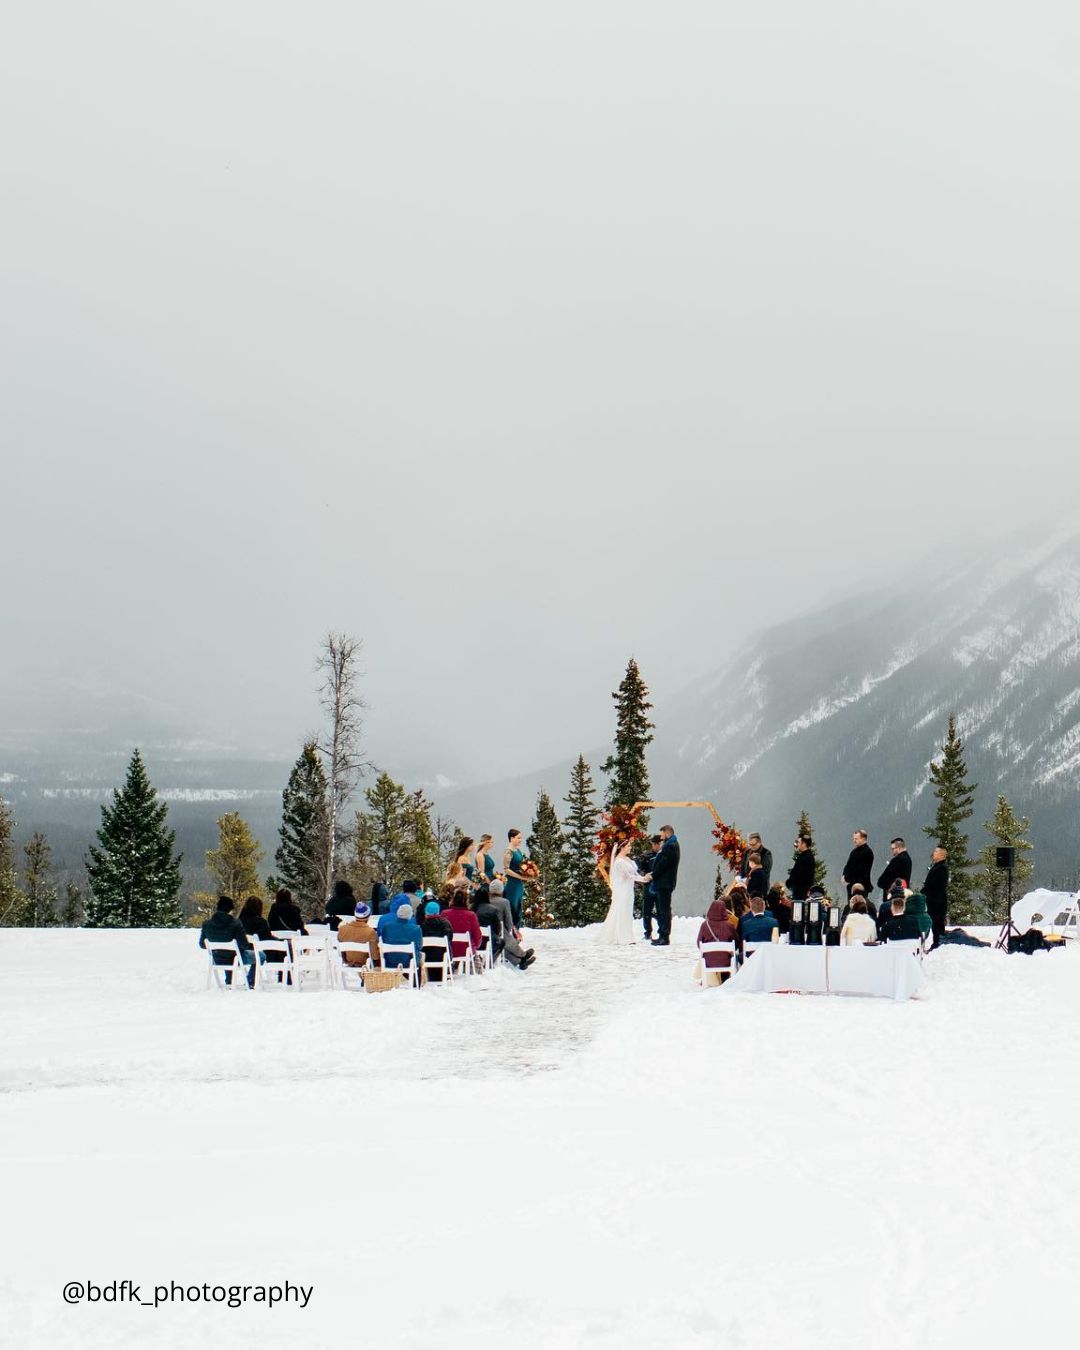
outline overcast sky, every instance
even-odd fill
[[[328,626],[363,636],[375,751],[471,780],[521,772],[609,736],[609,693],[633,650],[660,698],[717,663],[743,633],[946,554],[964,533],[1070,514],[1078,502],[1079,10],[1069,4],[529,0],[372,4],[358,0],[36,3],[9,14],[0,44],[3,622],[4,723],[18,724],[25,690],[53,674],[161,698],[219,734],[289,752],[314,720],[312,663]]]

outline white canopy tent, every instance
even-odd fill
[[[1040,929],[1046,936],[1057,935],[1075,939],[1080,933],[1080,893],[1055,892],[1040,888],[1030,892],[1015,902],[1012,908],[1012,921],[1022,934],[1032,927]]]

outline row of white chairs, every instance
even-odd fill
[[[207,987],[225,989],[300,989],[314,985],[324,989],[359,989],[368,970],[381,968],[373,963],[369,942],[342,942],[327,925],[311,925],[307,935],[275,929],[269,941],[252,936],[253,966],[245,966],[238,942],[206,942],[208,965]],[[469,935],[439,938],[423,937],[423,967],[429,975],[437,970],[444,984],[471,975],[490,973],[499,958],[489,959],[495,947],[492,928],[481,927],[481,949],[474,949]],[[393,954],[409,988],[419,989],[423,980],[413,945],[379,943],[380,957]],[[364,964],[351,964],[346,957],[363,953],[368,958]],[[248,985],[248,969],[254,969],[253,986]]]

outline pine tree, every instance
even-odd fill
[[[1004,920],[1008,902],[1008,873],[996,867],[996,848],[1011,847],[1017,851],[1013,875],[1014,897],[1024,894],[1023,888],[1033,873],[1033,863],[1030,857],[1034,847],[1026,836],[1030,826],[1029,818],[1016,816],[1006,797],[999,794],[994,817],[985,824],[992,840],[980,853],[981,872],[977,877],[984,916],[990,921]]]
[[[283,806],[279,846],[274,856],[281,884],[291,890],[295,900],[307,918],[322,918],[329,892],[328,879],[325,874],[326,844],[328,825],[328,784],[315,743],[309,740],[305,745],[290,774],[282,799]]]
[[[85,919],[87,927],[174,927],[184,923],[178,897],[181,884],[181,855],[175,854],[175,832],[167,828],[168,805],[157,800],[156,790],[150,782],[138,749],[133,753],[123,788],[115,790],[112,806],[102,805],[102,824],[97,832],[98,846],[90,848],[86,866],[91,890]]]
[[[81,889],[74,881],[68,881],[65,886],[65,900],[60,919],[60,925],[64,927],[81,927],[84,921],[84,904]]]
[[[589,766],[581,754],[571,772],[570,790],[564,800],[570,808],[564,822],[565,838],[563,881],[554,911],[557,922],[562,926],[579,926],[603,920],[611,899],[597,870],[594,849],[600,818]]]
[[[24,875],[22,924],[31,927],[56,927],[59,921],[56,908],[57,902],[57,892],[51,881],[51,851],[44,833],[38,830],[23,847],[26,862]]]
[[[0,926],[16,926],[21,920],[22,895],[18,887],[14,863],[13,835],[15,820],[8,804],[0,796]]]
[[[527,885],[522,917],[528,927],[548,927],[564,902],[562,898],[565,887],[564,834],[554,806],[545,790],[541,788],[538,795],[536,809],[527,843],[530,859],[536,863],[540,874],[536,885]]]
[[[604,801],[606,809],[619,804],[628,806],[650,799],[650,785],[646,760],[646,748],[652,742],[654,725],[646,716],[653,706],[649,700],[649,691],[641,676],[637,661],[631,657],[619,687],[612,695],[616,708],[615,752],[600,766],[608,778]],[[647,816],[643,815],[640,822],[643,829],[647,827]]]
[[[817,852],[815,837],[807,811],[803,810],[800,814],[796,829],[796,838],[804,834],[810,837],[814,842],[815,871],[814,878],[815,884],[821,886],[825,890],[828,871],[827,864]],[[794,861],[798,856],[798,850],[794,849],[792,857]]]
[[[968,835],[961,830],[962,823],[972,817],[976,784],[966,782],[967,769],[963,741],[957,733],[955,715],[950,715],[941,760],[930,763],[929,773],[937,803],[935,822],[932,826],[923,827],[923,833],[948,852],[949,878],[949,911],[951,920],[956,923],[970,922],[978,916],[974,897],[978,883],[971,870],[975,864],[968,854]]]
[[[364,795],[368,810],[356,812],[356,822],[353,834],[355,863],[362,872],[393,890],[405,879],[404,871],[410,846],[407,818],[409,808],[406,790],[383,770],[372,787],[365,790]]]
[[[206,852],[205,863],[211,882],[211,892],[199,892],[193,897],[203,918],[213,912],[218,894],[227,894],[235,900],[238,908],[251,895],[264,900],[265,896],[258,870],[265,853],[253,837],[250,827],[237,812],[228,812],[217,820],[218,847]]]
[[[406,798],[402,812],[402,827],[404,838],[401,863],[403,880],[412,878],[424,886],[437,887],[445,871],[432,819],[433,804],[426,796],[423,789],[417,789]]]

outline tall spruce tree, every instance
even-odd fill
[[[976,893],[978,882],[972,871],[974,864],[968,853],[968,836],[960,827],[973,815],[974,797],[977,785],[968,782],[963,741],[957,732],[955,715],[950,715],[941,759],[930,763],[929,774],[937,804],[934,825],[923,827],[923,833],[948,852],[949,876],[949,917],[956,923],[970,922],[977,917]]]
[[[11,809],[5,800],[0,796],[0,926],[15,926],[20,922],[23,897],[19,889],[15,870],[13,836],[15,822]]]
[[[280,842],[275,854],[276,880],[293,892],[294,899],[308,919],[323,918],[330,883],[325,873],[329,811],[328,806],[328,784],[316,744],[310,740],[304,746],[291,772],[282,797],[282,820],[279,832]]]
[[[599,826],[600,810],[596,803],[590,768],[582,754],[571,771],[570,790],[564,800],[570,808],[564,820],[565,838],[563,881],[557,907],[552,907],[556,920],[561,926],[580,926],[602,920],[607,912],[610,899],[607,889],[597,871],[594,849]]]
[[[60,925],[66,927],[77,927],[82,926],[84,919],[84,904],[81,890],[78,884],[72,881],[68,881],[65,886],[65,898],[60,920]]]
[[[24,897],[22,923],[31,927],[55,927],[59,922],[57,910],[57,892],[51,878],[51,850],[44,833],[37,830],[23,848],[25,860],[23,893]]]
[[[212,891],[195,893],[194,899],[202,917],[208,917],[215,907],[218,894],[226,894],[233,898],[239,907],[249,896],[264,898],[264,890],[259,874],[259,867],[265,854],[255,839],[247,822],[237,812],[230,812],[217,819],[218,847],[206,852],[205,865],[211,881]]]
[[[562,896],[565,884],[564,835],[556,810],[548,794],[542,787],[538,794],[536,808],[527,844],[529,856],[537,865],[540,873],[537,884],[526,886],[525,922],[531,927],[548,926],[548,915],[554,916],[563,904]]]
[[[637,802],[648,800],[651,791],[646,760],[646,749],[653,739],[654,724],[647,718],[652,705],[649,699],[649,690],[642,678],[636,659],[631,657],[619,687],[612,695],[616,708],[615,751],[601,764],[601,769],[608,777],[604,800],[606,810],[615,805],[631,806]],[[647,815],[643,815],[640,822],[643,829],[647,827]]]
[[[138,749],[134,751],[123,787],[114,791],[113,805],[102,805],[102,823],[97,833],[98,845],[90,848],[86,864],[91,894],[86,909],[86,926],[107,928],[172,927],[183,924],[183,915],[178,899],[181,882],[181,856],[175,852],[175,832],[167,827],[168,805],[157,800],[157,792],[150,782]]]
[[[1032,853],[1033,846],[1027,835],[1030,828],[1030,819],[1016,815],[1005,796],[998,795],[994,817],[985,824],[992,840],[980,853],[981,870],[977,877],[983,917],[991,921],[1005,920],[1008,901],[1008,873],[996,867],[996,851],[998,847],[1012,847],[1017,851],[1013,873],[1013,897],[1021,895],[1033,871]]]
[[[798,819],[796,830],[796,839],[800,835],[808,835],[813,841],[813,847],[815,862],[815,883],[825,889],[828,870],[827,864],[823,859],[818,849],[818,842],[815,835],[807,812],[802,810]],[[793,861],[798,855],[798,850],[794,849],[792,857]]]
[[[402,810],[402,831],[404,836],[401,861],[402,880],[413,879],[425,886],[436,888],[445,872],[432,818],[433,805],[422,789],[417,789],[406,797]]]
[[[380,882],[393,891],[406,879],[404,871],[409,857],[410,841],[408,821],[409,804],[406,789],[383,770],[378,776],[374,784],[363,792],[368,809],[356,813],[353,841],[355,864],[358,873]]]

